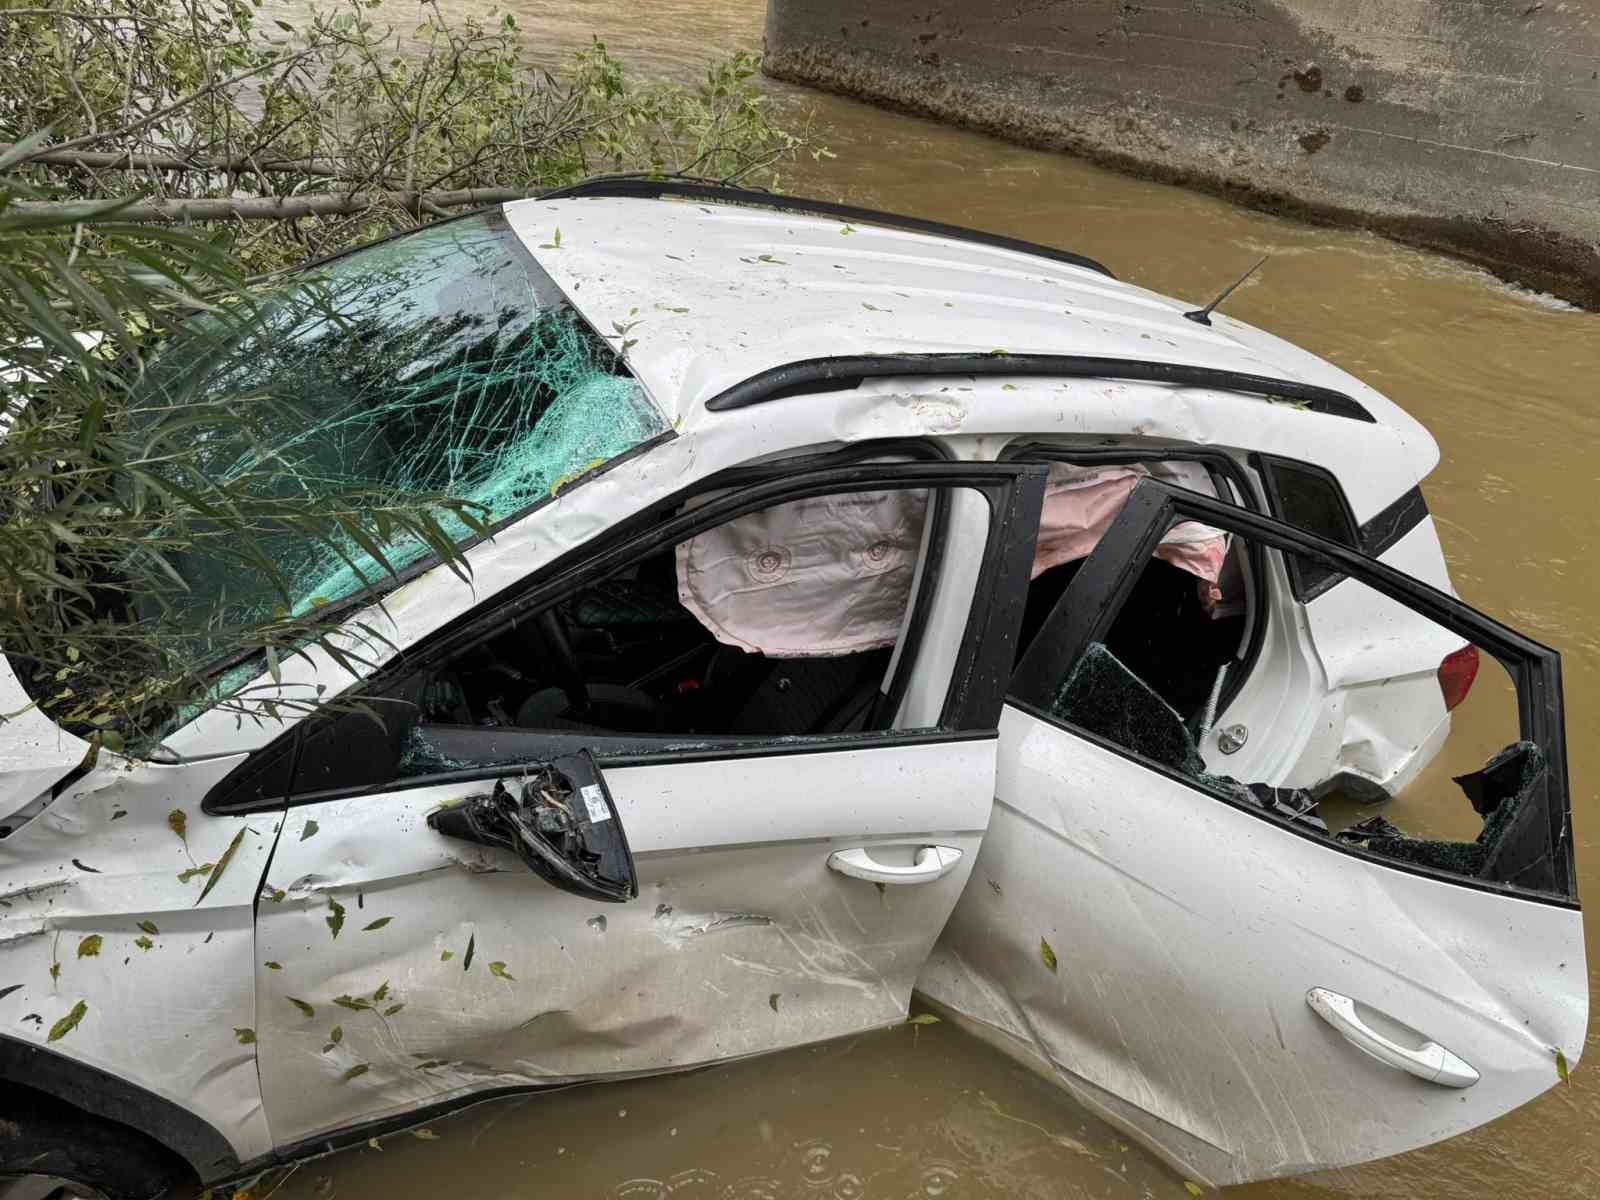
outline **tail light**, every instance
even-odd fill
[[[1480,654],[1477,647],[1470,643],[1444,657],[1438,668],[1437,677],[1447,712],[1453,710],[1465,700],[1471,689],[1479,670]]]

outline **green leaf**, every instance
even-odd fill
[[[330,913],[324,920],[331,932],[332,938],[336,940],[343,927],[345,919],[345,907],[330,895],[329,899]]]
[[[780,993],[773,993],[769,995],[769,1005],[775,1013],[779,1011],[779,1005]]]
[[[362,1063],[354,1065],[344,1072],[340,1079],[339,1083],[347,1083],[367,1073],[370,1068],[369,1064]]]
[[[82,1020],[87,1011],[87,1003],[83,1000],[79,1000],[68,1013],[53,1024],[47,1038],[47,1042],[55,1042],[74,1030]]]
[[[372,998],[374,1002],[382,1002],[387,995],[389,990],[389,982],[386,980],[373,994]]]
[[[184,810],[176,808],[170,811],[167,818],[168,826],[180,839],[187,848],[186,829],[187,831],[186,816]]]
[[[214,864],[206,863],[185,870],[178,874],[177,878],[180,883],[187,883],[197,876],[207,876],[214,868]]]
[[[253,1029],[247,1028],[235,1027],[233,1031],[238,1042],[243,1045],[256,1044],[256,1035]]]
[[[507,970],[506,965],[503,961],[493,961],[489,963],[489,971],[493,976],[507,980],[514,981],[514,976]]]
[[[469,936],[469,942],[464,955],[463,972],[469,970],[473,959],[475,948],[475,934]]]
[[[159,935],[159,928],[150,920],[142,920],[137,923],[137,928],[149,935]]]
[[[373,1007],[372,1002],[360,997],[353,997],[346,994],[335,998],[334,1003],[349,1010],[358,1012],[369,1010]]]
[[[154,947],[154,942],[148,937],[142,935],[135,939],[135,945],[142,950],[149,951]]]
[[[304,826],[299,840],[302,842],[316,835],[320,828],[318,823],[313,819],[308,819]]]
[[[393,918],[389,915],[375,920],[363,927],[363,931],[375,931],[383,928],[391,922]]]
[[[1569,1082],[1569,1065],[1563,1052],[1559,1049],[1555,1051],[1555,1062],[1558,1079],[1564,1084]]]
[[[383,1011],[382,1015],[386,1017],[395,1015],[405,1007],[404,1003],[398,1003],[389,1007]]]
[[[908,1019],[907,1024],[918,1026],[923,1026],[940,1023],[940,1018],[932,1014],[926,1013],[922,1013]]]
[[[1040,958],[1044,964],[1052,973],[1056,973],[1058,969],[1058,960],[1048,941],[1041,937],[1039,949]]]
[[[305,1017],[312,1018],[315,1016],[315,1010],[312,1005],[300,999],[290,996],[285,998],[292,1004],[298,1008]]]
[[[103,940],[102,935],[95,934],[84,937],[80,942],[77,948],[77,958],[82,958],[98,956],[100,952]]]
[[[54,961],[48,971],[53,982],[58,982],[61,974],[61,963],[58,961]]]
[[[267,961],[263,964],[267,969],[276,970],[282,970],[282,966],[281,963],[274,961]]]
[[[196,906],[203,902],[219,881],[241,843],[246,831],[247,826],[241,826],[207,878],[206,884],[196,902]]]
[[[342,1025],[336,1025],[331,1030],[329,1035],[330,1043],[336,1045],[342,1042],[343,1038],[343,1032]]]
[[[1204,1189],[1201,1185],[1189,1180],[1184,1180],[1184,1186],[1186,1190],[1191,1196],[1198,1197],[1204,1194]]]
[[[439,1140],[438,1135],[431,1130],[427,1128],[411,1130],[412,1136],[420,1140],[430,1141],[433,1140]]]
[[[454,956],[453,951],[447,950],[442,950],[440,957],[440,962],[449,962]]]

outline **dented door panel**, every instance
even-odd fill
[[[1574,1065],[1583,1048],[1588,1000],[1581,915],[1577,910],[1470,889],[1358,858],[1228,805],[1014,707],[1002,717],[998,800],[972,882],[917,986],[933,999],[957,1011],[1155,1147],[1190,1175],[1218,1185],[1365,1161],[1451,1137],[1519,1106],[1558,1083],[1557,1052]],[[1314,986],[1349,995],[1459,1054],[1483,1075],[1465,1091],[1432,1085],[1358,1053],[1308,1007],[1305,994]]]
[[[440,836],[425,821],[440,804],[493,787],[493,778],[299,806],[289,816],[260,909],[258,960],[262,1089],[274,1136],[280,1146],[341,1126],[486,1091],[679,1069],[852,1033],[904,1017],[914,979],[966,883],[994,795],[994,739],[953,737],[940,743],[885,743],[873,748],[611,768],[604,774],[635,858],[641,894],[626,904],[607,904],[557,891],[510,853]],[[833,851],[874,845],[906,857],[926,843],[961,849],[956,868],[929,884],[881,888],[827,869]]]
[[[213,1128],[242,1162],[272,1149],[257,1085],[254,994],[238,985],[254,971],[252,904],[280,816],[268,812],[247,818],[203,816],[196,799],[242,760],[242,755],[176,765],[134,764],[102,752],[98,765],[0,844],[0,1029],[8,1036],[65,1054],[191,1112]],[[195,1161],[203,1175],[227,1168],[225,1161]]]

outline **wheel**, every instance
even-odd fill
[[[7,1084],[0,1088],[0,1200],[151,1200],[188,1195],[193,1190],[194,1174],[176,1154],[132,1129],[82,1112],[33,1089]]]

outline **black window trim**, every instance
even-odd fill
[[[1362,535],[1347,496],[1336,475],[1321,465],[1280,455],[1256,452],[1250,454],[1250,464],[1260,477],[1271,515],[1287,524],[1296,525],[1286,514],[1279,467],[1318,477],[1331,489],[1336,499],[1346,534],[1345,544],[1356,550],[1365,549]],[[1297,556],[1285,554],[1282,558],[1294,598],[1302,604],[1307,604],[1336,586],[1343,579],[1343,575],[1329,574],[1313,582],[1306,580]]]
[[[1559,653],[1477,611],[1458,599],[1375,559],[1291,525],[1152,479],[1141,482],[1050,617],[1018,669],[1010,703],[1055,726],[1183,783],[1201,795],[1295,832],[1334,852],[1352,855],[1383,867],[1496,894],[1574,910],[1582,909],[1577,896]],[[1259,808],[1231,801],[1132,751],[1111,744],[1052,714],[1041,702],[1091,642],[1103,637],[1160,537],[1178,513],[1256,539],[1278,550],[1308,556],[1421,613],[1496,658],[1517,689],[1521,737],[1539,744],[1548,758],[1540,796],[1547,812],[1557,892],[1547,892],[1457,874],[1388,857],[1337,840]]]
[[[1082,465],[1133,462],[1143,463],[1180,461],[1197,463],[1231,483],[1245,506],[1260,512],[1262,503],[1258,491],[1239,462],[1224,450],[1194,446],[1150,447],[1110,446],[1077,447],[1036,440],[1018,440],[1006,446],[998,457],[999,461],[1059,461]],[[1253,540],[1247,540],[1246,548],[1251,574],[1252,621],[1242,657],[1237,658],[1218,700],[1215,712],[1223,714],[1251,676],[1265,641],[1268,623],[1273,618],[1264,552]]]
[[[1361,546],[1367,555],[1377,558],[1394,546],[1430,515],[1421,486],[1417,485],[1403,493],[1382,510],[1360,526]]]
[[[919,440],[859,444],[838,452],[736,468],[702,479],[615,525],[597,540],[574,547],[530,576],[514,593],[471,611],[400,654],[339,698],[384,703],[379,693],[557,603],[572,590],[626,565],[648,550],[672,544],[741,515],[790,500],[884,486],[941,489],[964,487],[984,492],[990,507],[987,547],[937,730],[884,731],[866,734],[822,735],[799,743],[752,736],[739,743],[686,745],[687,738],[674,739],[674,749],[652,749],[643,738],[595,739],[627,743],[595,758],[605,766],[864,748],[869,745],[961,740],[996,729],[1010,671],[1010,651],[1024,601],[1045,477],[1042,465],[951,461],[940,447]],[[200,808],[210,815],[241,815],[356,795],[381,794],[431,785],[438,776],[415,776],[375,785],[296,793],[301,741],[314,716],[306,716],[270,743],[258,748],[209,791]],[[294,746],[288,794],[230,803],[229,791],[287,742]],[[697,495],[742,488],[660,521]],[[882,463],[858,460],[910,450],[922,461]],[[914,602],[913,619],[925,625],[928,605]],[[545,739],[553,746],[566,745],[567,734],[551,734]],[[916,660],[902,656],[905,676]],[[495,772],[503,775],[509,764],[496,764]],[[918,592],[932,598],[929,585]]]

